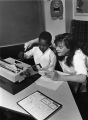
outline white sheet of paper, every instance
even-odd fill
[[[53,90],[57,90],[59,87],[63,82],[64,81],[54,81],[51,79],[46,77],[46,76],[42,76],[35,82],[36,84],[49,89]],[[58,71],[59,74],[68,75],[68,74],[61,72]]]
[[[55,102],[55,101],[52,100],[38,92],[36,92],[32,94],[22,100],[17,103],[29,113],[33,116],[38,120],[43,120],[51,114],[60,107],[60,104]]]

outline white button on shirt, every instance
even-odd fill
[[[25,53],[25,54],[29,59],[31,55],[32,56],[34,57],[35,64],[41,64],[42,68],[46,68],[48,70],[52,71],[55,67],[56,61],[56,57],[53,51],[49,48],[43,53],[39,48],[40,47],[33,47],[32,49]]]

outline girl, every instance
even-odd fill
[[[59,81],[68,81],[71,88],[73,92],[77,92],[79,84],[79,83],[83,83],[83,85],[86,81],[87,73],[87,68],[85,63],[86,57],[86,56],[82,51],[75,43],[72,39],[72,35],[69,33],[63,33],[65,34],[57,35],[55,38],[55,42],[54,40],[55,44],[56,51],[57,53],[58,61],[63,71],[64,72],[69,74],[67,75],[61,75],[56,71],[55,70],[52,72],[48,72],[47,70],[46,76],[52,78],[52,80]]]

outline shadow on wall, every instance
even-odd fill
[[[17,59],[18,59],[18,56],[19,52],[24,51],[24,44],[18,44],[20,45],[16,45],[10,46],[0,47],[0,57],[4,59],[4,58],[11,57]]]

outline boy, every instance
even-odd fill
[[[32,56],[34,57],[34,60],[35,64],[40,64],[42,68],[42,70],[46,70],[53,71],[55,67],[56,61],[56,57],[53,51],[49,48],[51,44],[52,37],[50,33],[46,31],[45,31],[41,33],[40,32],[39,39],[39,45],[35,47],[34,47],[30,50],[24,53],[24,58],[28,59],[29,58]]]

